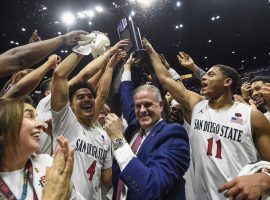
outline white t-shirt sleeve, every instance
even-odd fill
[[[44,122],[49,119],[51,118],[51,94],[47,96],[42,99],[41,99],[36,108],[37,116],[37,120],[43,122]]]
[[[70,106],[70,102],[68,101],[66,105],[61,110],[57,112],[52,110],[52,121],[53,133],[54,137],[56,137],[62,135],[66,138],[68,139],[69,143],[71,143],[75,138],[76,140],[76,133],[78,133],[78,131],[76,128],[78,123],[75,115],[72,110]]]

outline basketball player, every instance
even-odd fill
[[[162,64],[156,52],[148,41],[144,38],[143,42],[145,47],[148,51],[155,71],[159,80],[168,92],[192,114],[189,135],[195,172],[193,183],[195,191],[195,197],[200,200],[209,199],[224,199],[224,195],[218,192],[218,188],[222,185],[236,176],[243,166],[249,163],[257,160],[257,153],[265,160],[270,161],[270,124],[261,112],[252,108],[248,105],[232,101],[233,90],[237,87],[238,75],[236,71],[228,66],[220,65],[215,65],[202,77],[201,82],[202,87],[201,94],[208,98],[204,101],[201,96],[193,92],[186,89],[175,82]],[[238,183],[219,191],[230,189],[224,194],[228,197],[232,197],[237,199],[248,198],[255,194],[259,197],[261,191],[267,189],[263,186],[268,185],[270,177],[263,173],[254,174],[251,182]],[[181,64],[185,59],[185,55],[181,53],[177,56]],[[245,182],[245,179],[240,180]]]
[[[100,82],[96,97],[90,86],[85,82],[79,82],[75,83],[69,87],[67,78],[75,66],[69,65],[64,66],[63,62],[58,66],[54,72],[51,85],[51,103],[53,123],[53,135],[64,135],[75,149],[75,155],[74,168],[72,178],[75,187],[80,194],[86,199],[92,200],[101,199],[100,186],[101,181],[105,186],[110,187],[111,185],[111,177],[112,173],[111,168],[112,164],[111,151],[111,143],[105,131],[93,125],[96,121],[103,106],[106,100],[112,77],[113,70],[119,60],[119,55],[114,55],[122,45],[128,45],[128,41],[123,40],[105,53],[109,55],[107,56],[113,55],[108,64]],[[72,52],[70,56],[71,61],[76,59],[80,56]],[[69,64],[70,60],[66,60]]]

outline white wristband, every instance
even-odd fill
[[[171,68],[168,70],[171,76],[174,80],[176,80],[180,79],[181,81],[181,78],[179,74],[172,68]]]

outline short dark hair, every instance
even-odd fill
[[[45,92],[49,90],[50,90],[50,88],[51,78],[50,78],[46,80],[41,83],[40,88],[40,89],[42,96],[45,96]]]
[[[220,71],[221,71],[223,75],[227,77],[232,79],[232,83],[231,88],[232,93],[234,93],[237,89],[239,82],[239,75],[237,71],[231,67],[225,65],[219,64],[212,66],[214,67],[218,67]]]
[[[266,76],[260,76],[253,78],[249,81],[251,84],[258,81],[262,81],[264,83],[270,83],[270,77]]]
[[[77,92],[75,91],[77,91],[82,88],[86,88],[90,90],[92,93],[94,97],[96,97],[96,93],[94,89],[89,83],[85,82],[77,82],[69,86],[69,100],[71,103],[73,95]]]

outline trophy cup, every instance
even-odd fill
[[[137,59],[145,59],[147,56],[147,51],[144,49],[143,48],[140,30],[139,27],[135,27],[131,14],[130,16],[125,18],[120,21],[118,26],[117,29],[117,30],[120,40],[124,39],[128,39],[130,40],[130,44],[127,46],[126,46],[124,50],[129,54],[129,53],[134,52],[134,58]]]
[[[124,47],[124,50],[129,54],[133,52],[134,52],[134,57],[136,61],[135,62],[134,67],[131,68],[132,74],[131,72],[133,82],[135,87],[139,87],[138,86],[146,83],[148,75],[151,75],[152,81],[151,79],[151,84],[152,84],[159,88],[159,89],[161,93],[162,97],[165,97],[165,92],[157,78],[150,60],[147,50],[143,48],[143,47],[140,30],[139,27],[135,27],[135,25],[131,15],[128,17],[124,18],[120,21],[118,25],[117,30],[120,40],[125,39],[129,39],[130,43],[129,45]],[[164,118],[167,118],[168,110],[168,105],[166,105],[166,101],[163,102],[165,102],[164,113]]]

